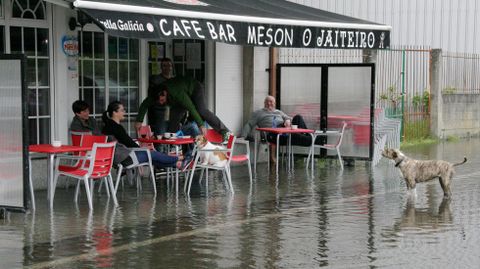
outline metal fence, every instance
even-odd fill
[[[429,136],[430,128],[430,110],[429,106],[430,102],[430,48],[426,47],[402,47],[400,48],[393,48],[389,50],[379,51],[377,58],[376,102],[376,107],[384,109],[386,113],[386,117],[393,118],[402,119],[402,141],[425,138]]]
[[[363,54],[362,50],[353,50],[331,49],[308,49],[286,48],[279,48],[279,63],[284,64],[291,64],[320,63],[363,63]]]
[[[442,52],[442,80],[441,85],[443,94],[480,94],[480,54],[455,53],[447,52]]]
[[[379,50],[377,54],[376,65],[375,98],[375,107],[384,110],[387,118],[402,119],[402,141],[406,141],[430,137],[430,88],[431,48],[414,46],[392,47],[388,50]],[[471,94],[480,94],[480,54],[474,54],[442,52],[442,94],[464,93]],[[280,49],[279,63],[359,63],[364,61],[365,56],[362,50],[350,50]]]

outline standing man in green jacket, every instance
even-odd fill
[[[188,77],[175,77],[165,81],[159,85],[150,85],[149,90],[149,95],[142,103],[139,109],[136,126],[140,126],[149,107],[154,104],[153,94],[159,91],[166,90],[169,95],[169,101],[172,108],[170,112],[170,121],[168,129],[170,131],[174,131],[178,130],[179,125],[181,118],[175,112],[179,107],[189,111],[190,115],[204,133],[206,133],[205,121],[215,130],[222,134],[224,138],[224,141],[228,139],[230,132],[220,119],[206,107],[205,100],[205,93],[203,85],[195,79]]]

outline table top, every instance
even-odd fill
[[[283,127],[281,128],[256,128],[256,130],[266,132],[278,134],[297,133],[314,133],[315,131],[316,130],[308,129],[302,129],[300,128],[296,129],[292,129],[289,127]]]
[[[195,139],[193,138],[184,138],[166,139],[162,139],[144,138],[139,138],[137,139],[139,142],[146,143],[163,144],[166,145],[180,145],[191,144],[195,143]]]
[[[92,147],[80,146],[66,145],[62,145],[59,147],[54,147],[50,144],[38,144],[34,145],[30,145],[29,147],[29,151],[31,152],[42,153],[50,153],[48,154],[59,153],[76,152],[83,151],[88,151],[92,150]]]

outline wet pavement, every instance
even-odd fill
[[[466,164],[456,167],[457,172],[452,185],[453,198],[445,201],[438,180],[418,185],[416,195],[408,193],[397,169],[384,158],[377,167],[372,168],[368,162],[359,161],[341,171],[336,161],[318,161],[313,175],[305,169],[302,160],[297,160],[295,173],[281,172],[278,180],[270,174],[266,165],[259,165],[257,179],[251,185],[245,167],[235,167],[232,172],[235,195],[228,195],[221,180],[210,179],[207,192],[204,180],[200,186],[197,181],[193,183],[191,198],[187,199],[183,193],[178,194],[162,180],[158,181],[158,195],[153,197],[151,186],[146,179],[142,192],[127,186],[117,194],[120,206],[115,208],[106,194],[95,192],[93,213],[89,211],[84,192],[77,205],[73,201],[74,188],[57,189],[53,213],[48,209],[45,192],[36,192],[37,210],[34,214],[10,213],[5,220],[0,220],[0,268],[276,268],[477,268],[480,263],[480,159],[478,153],[480,138],[405,149],[405,154],[420,159],[442,159],[458,163],[465,155],[469,159]]]

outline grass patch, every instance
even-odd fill
[[[414,147],[422,145],[430,145],[434,144],[439,143],[439,140],[435,138],[429,137],[425,138],[413,139],[412,140],[404,141],[401,143],[401,149],[409,148],[410,147]]]
[[[458,137],[453,135],[449,135],[448,137],[447,135],[446,141],[451,142],[457,142],[461,139]]]
[[[430,136],[430,128],[428,119],[417,119],[419,120],[410,121],[406,121],[403,126],[404,130],[404,134],[405,140],[410,141],[425,140],[425,139],[429,140]]]

